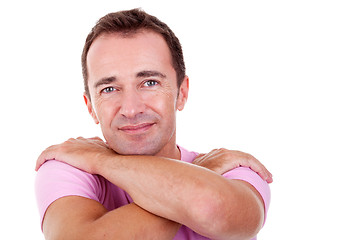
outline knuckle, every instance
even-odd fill
[[[245,154],[245,158],[249,161],[255,160],[257,159],[250,154],[246,153]]]
[[[245,153],[243,156],[244,165],[248,166],[252,163],[254,162],[254,157],[253,159],[252,155]]]
[[[219,148],[218,150],[217,148],[217,152],[223,155],[227,154],[227,149],[223,148]]]
[[[222,149],[215,149],[211,150],[208,154],[205,155],[211,155],[219,153],[221,150]]]
[[[235,152],[227,149],[222,149],[221,151],[221,155],[223,158],[224,159],[229,161],[232,160],[236,160],[237,158],[236,154],[234,153]]]

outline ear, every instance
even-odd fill
[[[83,95],[85,103],[87,107],[89,113],[93,119],[95,123],[95,124],[99,124],[99,121],[96,115],[96,114],[95,110],[94,110],[89,96],[85,93]]]
[[[189,85],[189,80],[188,76],[185,76],[183,81],[179,88],[178,99],[177,97],[176,108],[177,110],[182,111],[184,108],[188,97]]]

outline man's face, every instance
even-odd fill
[[[118,34],[105,34],[98,37],[91,46],[87,57],[89,78],[88,83],[91,100],[85,95],[85,100],[89,111],[96,123],[100,123],[104,137],[111,148],[120,154],[127,155],[135,154],[174,157],[176,149],[176,111],[183,109],[187,98],[188,88],[188,81],[187,76],[179,89],[177,88],[176,73],[172,65],[170,50],[161,35],[150,31],[142,31],[130,37],[125,38]]]

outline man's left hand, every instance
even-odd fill
[[[272,175],[265,167],[263,164],[250,154],[239,151],[232,150],[228,150],[223,148],[219,149],[215,149],[210,152],[206,154],[199,154],[193,162],[193,164],[204,167],[215,172],[219,174],[223,174],[228,171],[241,166],[250,168],[257,173],[261,178],[269,183],[273,182]]]

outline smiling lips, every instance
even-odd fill
[[[127,125],[120,128],[118,129],[128,134],[140,134],[145,132],[152,127],[156,123],[141,123],[143,124],[131,125]]]

